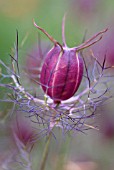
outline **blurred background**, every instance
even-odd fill
[[[108,33],[106,33],[106,37],[93,47],[95,54],[99,56],[99,60],[103,60],[102,55],[103,57],[107,51],[107,61],[108,65],[114,65],[114,1],[112,0],[56,0],[10,0],[0,0],[0,59],[4,61],[6,64],[10,64],[10,59],[9,54],[12,54],[12,49],[16,40],[16,30],[18,30],[19,38],[19,62],[21,63],[25,62],[25,68],[27,63],[32,63],[32,61],[26,61],[28,56],[31,52],[36,54],[34,49],[38,41],[38,31],[33,25],[32,19],[34,18],[37,24],[44,28],[50,34],[58,41],[62,43],[61,29],[62,19],[66,11],[67,13],[65,31],[66,36],[66,40],[69,47],[77,46],[77,45],[82,43],[86,30],[86,39],[97,32],[104,29],[108,27],[109,29]],[[86,131],[86,134],[79,132],[74,136],[70,136],[69,134],[64,138],[60,131],[55,132],[57,140],[52,139],[51,144],[48,160],[46,166],[46,170],[107,170],[114,170],[114,109],[113,103],[105,107],[101,108],[103,116],[100,117],[100,120],[95,120],[99,125],[100,131],[94,130]],[[7,160],[7,156],[11,154],[10,153],[13,148],[13,140],[10,134],[10,128],[11,120],[13,117],[9,119],[7,116],[7,114],[10,107],[8,104],[7,109],[2,103],[0,107],[0,163],[1,167],[0,170],[6,169],[2,167],[2,163]],[[32,170],[37,170],[40,163],[43,150],[45,142],[45,139],[41,139],[43,140],[37,142],[31,154],[33,166],[32,165]],[[46,37],[41,33],[40,36],[44,44],[44,53],[49,50],[52,45]],[[14,169],[19,169],[15,165]]]

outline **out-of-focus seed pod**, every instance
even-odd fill
[[[105,55],[106,57],[106,62],[107,66],[114,66],[114,47],[113,49],[114,45],[114,35],[113,37],[114,33],[114,27],[113,25],[110,29],[109,27],[109,30],[105,37],[98,43],[94,46],[93,47],[92,49],[95,57],[98,58],[99,61],[102,62],[103,62]]]
[[[41,85],[46,95],[50,96],[53,100],[55,103],[59,103],[63,100],[66,100],[73,96],[78,89],[82,79],[83,75],[83,60],[80,54],[80,52],[81,50],[90,46],[94,44],[99,41],[102,37],[102,34],[106,32],[108,30],[107,29],[102,31],[98,33],[94,36],[80,45],[81,46],[71,48],[67,47],[65,39],[64,30],[65,21],[65,17],[63,18],[62,29],[62,33],[63,45],[62,45],[58,42],[51,36],[42,28],[36,25],[35,21],[34,23],[35,27],[36,27],[44,33],[54,44],[54,46],[47,54],[42,68],[41,75],[40,79]],[[97,40],[96,38],[100,35],[101,35]]]
[[[23,116],[20,116],[19,114],[19,116],[13,119],[11,123],[11,131],[13,136],[12,136],[14,141],[18,148],[20,150],[24,148],[26,148],[26,150],[30,151],[34,143],[34,141],[36,134],[32,126],[32,125],[31,121]]]
[[[50,44],[46,42],[42,42],[38,44],[33,46],[33,47],[27,55],[26,60],[26,64],[25,69],[27,73],[30,80],[35,83],[38,84],[40,80],[40,75],[43,62],[46,55],[50,48]],[[40,42],[40,39],[39,40]]]
[[[89,15],[91,11],[92,13],[97,7],[99,1],[97,0],[91,0],[93,1],[89,0],[83,0],[85,1],[81,0],[74,0],[72,4],[73,4],[73,8],[74,7],[78,6],[79,10],[82,11],[82,14],[88,14],[89,12]]]

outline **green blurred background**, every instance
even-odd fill
[[[11,52],[11,48],[13,47],[16,37],[16,29],[18,30],[19,34],[19,38],[20,42],[23,40],[26,35],[28,35],[28,39],[26,43],[33,43],[37,38],[37,32],[36,28],[34,28],[32,21],[33,17],[37,23],[44,28],[56,39],[60,42],[61,42],[61,25],[63,16],[67,11],[66,28],[66,36],[67,42],[69,46],[73,46],[80,43],[84,35],[86,29],[87,29],[89,34],[94,33],[102,28],[104,28],[104,26],[108,26],[109,23],[113,21],[113,7],[114,3],[113,0],[106,1],[104,0],[97,1],[93,0],[91,4],[89,5],[85,5],[89,2],[86,3],[87,0],[82,1],[80,6],[80,4],[79,0],[70,0],[72,1],[64,0],[60,1],[60,0],[56,1],[52,0],[45,1],[47,0],[33,0],[29,1],[25,0],[21,1],[17,0],[17,1],[12,0],[8,1],[2,0],[0,2],[0,58],[8,60],[7,59],[7,54]]]
[[[61,25],[63,16],[67,11],[66,26],[66,38],[68,46],[72,47],[77,45],[81,43],[84,36],[85,30],[87,30],[87,37],[100,30],[110,26],[114,24],[114,0],[90,0],[91,2],[84,0],[79,1],[79,0],[28,0],[0,0],[0,59],[1,59],[8,64],[10,61],[8,54],[11,53],[12,49],[16,40],[16,30],[18,30],[19,36],[19,50],[24,54],[37,41],[38,30],[33,26],[32,19],[34,18],[37,24],[44,28],[46,30],[57,40],[61,43],[62,42],[61,33]],[[54,170],[61,170],[61,163],[65,158],[66,164],[69,164],[66,170],[114,170],[114,135],[110,138],[105,137],[100,131],[92,130],[87,132],[87,134],[77,133],[77,135],[72,137],[68,135],[64,140],[61,133],[57,132],[57,142],[53,138],[51,146],[46,169]],[[41,140],[44,142],[39,142],[33,152],[34,163],[33,170],[38,170],[37,165],[38,161],[40,165],[40,160],[44,145],[45,141]],[[0,154],[4,152],[2,138],[5,140],[4,147],[9,144],[5,141],[7,141],[7,134],[4,133],[4,135],[2,134],[0,138],[1,142],[0,150]],[[22,63],[24,55],[20,56]],[[48,39],[43,35],[41,34],[43,39]],[[6,128],[1,124],[2,128]]]

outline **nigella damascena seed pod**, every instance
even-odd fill
[[[33,47],[28,53],[26,57],[26,61],[25,65],[26,63],[25,69],[28,75],[28,77],[32,82],[37,84],[38,85],[40,78],[39,78],[40,76],[42,65],[45,57],[50,48],[50,44],[44,41],[42,42],[41,43],[39,38],[38,41],[39,39],[39,44],[38,44],[34,46]]]
[[[35,21],[34,23],[35,27],[36,27],[40,30],[54,43],[54,47],[47,53],[44,63],[42,67],[40,81],[42,87],[46,95],[50,96],[56,104],[57,103],[58,103],[62,101],[62,100],[66,100],[72,97],[78,89],[82,79],[83,75],[83,60],[80,54],[80,52],[81,50],[90,46],[94,44],[99,41],[102,37],[102,34],[106,32],[108,30],[106,29],[98,33],[88,40],[84,42],[84,43],[77,47],[69,48],[67,47],[65,39],[64,30],[65,21],[65,17],[63,18],[62,29],[62,33],[63,45],[62,45],[58,42],[51,36],[42,28],[36,25]],[[96,38],[100,35],[101,35],[97,40]]]
[[[81,82],[83,74],[83,62],[79,52],[77,54],[75,49],[73,49],[63,48],[63,51],[62,51],[60,46],[59,45],[55,45],[52,50],[48,53],[44,62],[41,73],[41,81],[42,87],[46,94],[50,96],[54,101],[59,101],[68,99],[74,95],[74,94],[77,90]]]

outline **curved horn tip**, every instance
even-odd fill
[[[36,28],[40,28],[39,27],[36,23],[34,19],[35,18],[32,19],[33,24]]]

